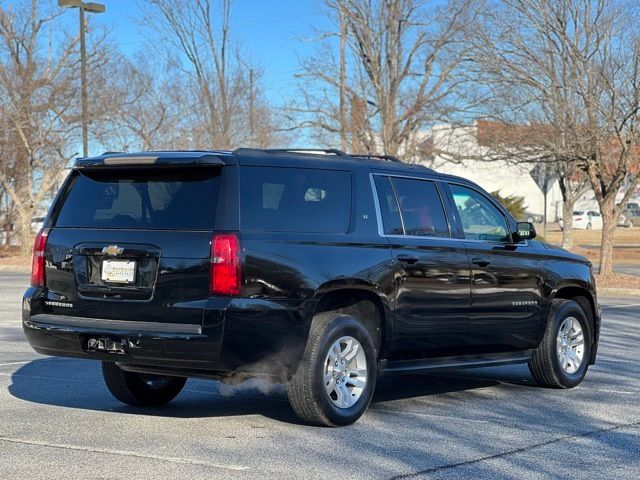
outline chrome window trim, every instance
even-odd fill
[[[373,171],[369,173],[369,174],[373,197],[378,230],[379,237],[387,237],[384,233],[384,228],[382,223],[381,210],[379,202],[379,198],[377,190],[375,183]]]
[[[374,172],[369,173],[374,201],[374,205],[377,219],[378,233],[380,237],[389,238],[396,238],[427,239],[454,240],[458,241],[465,240],[453,236],[452,226],[443,201],[441,190],[437,184],[438,178],[431,178],[390,173]],[[449,237],[431,236],[399,235],[395,234],[385,234],[379,199],[379,196],[375,182],[374,176],[399,178],[404,179],[427,181],[434,183],[436,190],[447,224]],[[406,231],[400,205],[397,199],[397,196],[393,182],[389,182],[398,204],[400,218],[403,231]]]
[[[440,200],[449,228],[450,237],[424,236],[402,235],[393,234],[385,235],[384,230],[378,193],[373,176],[402,178],[436,182],[439,180],[444,183],[458,185],[475,191],[485,198],[499,210],[508,225],[508,218],[505,214],[504,207],[498,204],[479,189],[465,183],[440,179],[425,177],[382,172],[370,172],[369,175],[373,198],[379,236],[385,238],[402,238],[419,239],[423,240],[428,239],[475,243],[500,245],[529,246],[529,240],[525,240],[520,242],[505,242],[485,240],[480,240],[454,237],[451,232],[453,232],[447,211],[444,207],[442,196],[439,187],[437,189]],[[401,212],[399,209],[399,214],[404,231],[404,226]],[[395,195],[395,190],[391,182],[391,186]],[[512,238],[511,232],[509,237]]]
[[[398,211],[401,222],[401,226],[403,231],[403,234],[406,235],[406,229],[404,221],[404,217],[400,203],[395,186],[388,176],[387,179],[388,180],[396,202],[398,206]]]
[[[451,241],[462,242],[467,240],[454,237],[448,237],[426,236],[402,235],[390,234],[392,235],[383,235],[384,237],[391,238],[405,239],[408,238],[412,239],[429,240],[436,240]]]

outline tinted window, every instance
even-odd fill
[[[382,219],[384,233],[388,235],[402,235],[404,232],[402,226],[398,204],[389,179],[388,177],[374,176],[377,189],[379,203]]]
[[[351,176],[349,172],[290,168],[241,167],[241,221],[243,229],[258,231],[289,232],[337,233],[345,233],[349,229],[351,205]]]
[[[507,228],[506,219],[502,213],[488,198],[476,191],[462,186],[452,184],[450,187],[463,227],[465,238],[469,239],[493,241],[508,241],[509,238]]]
[[[406,235],[421,236],[449,237],[449,231],[445,213],[435,183],[431,181],[399,178],[392,178],[391,181],[400,205],[401,215]]]
[[[55,221],[55,227],[98,228],[165,229],[212,229],[213,225],[221,169],[183,168],[179,170],[162,168],[155,170],[121,170],[85,171],[75,173]]]

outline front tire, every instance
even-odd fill
[[[554,388],[572,388],[580,384],[586,375],[591,354],[592,338],[592,330],[585,314],[581,307],[574,301],[562,299],[557,299],[553,301],[544,337],[528,364],[531,373],[538,384],[545,387]]]
[[[296,372],[287,384],[287,391],[292,408],[301,420],[311,425],[332,427],[351,424],[363,415],[371,401],[377,378],[377,360],[371,334],[356,318],[347,315],[327,312],[314,317],[304,354]]]
[[[113,362],[102,362],[102,371],[104,380],[109,390],[114,397],[123,403],[134,406],[162,406],[174,399],[182,390],[186,382],[186,378],[166,376],[150,375],[124,371]]]

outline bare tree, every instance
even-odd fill
[[[188,121],[191,115],[189,85],[174,62],[169,61],[164,65],[157,61],[152,64],[145,55],[140,54],[131,59],[114,52],[107,64],[93,75],[94,81],[99,87],[92,96],[93,103],[101,113],[92,132],[95,138],[109,150],[124,150],[183,149],[191,147],[194,139],[190,138]]]
[[[43,14],[37,0],[28,3],[14,4],[9,7],[0,7],[0,123],[4,128],[0,137],[2,156],[0,160],[0,183],[13,202],[18,218],[18,226],[23,253],[27,254],[32,246],[31,220],[54,185],[58,182],[73,150],[69,150],[70,141],[74,138],[75,96],[74,68],[77,60],[73,54],[77,42],[71,38],[65,38],[60,48],[53,48],[51,39],[57,14]]]
[[[414,144],[417,132],[432,123],[446,118],[459,108],[455,101],[465,78],[454,75],[464,58],[462,34],[465,25],[472,20],[472,0],[453,0],[443,3],[414,0],[325,0],[325,7],[337,23],[341,22],[346,25],[348,53],[347,74],[341,74],[342,61],[335,58],[335,50],[329,40],[337,35],[331,32],[321,32],[321,38],[325,40],[318,54],[305,60],[300,74],[302,95],[290,108],[294,128],[312,128],[319,137],[326,135],[335,143],[345,121],[345,101],[336,103],[336,99],[348,97],[351,109],[350,119],[358,119],[347,129],[352,138],[351,143],[361,145],[370,153],[381,152],[393,155],[402,154],[408,157],[413,153],[407,150]]]
[[[640,14],[640,7],[637,3],[631,4],[601,0],[595,2],[575,1],[572,14],[579,22],[588,27],[585,42],[589,48],[574,53],[577,69],[576,90],[584,105],[586,117],[586,139],[588,146],[585,157],[585,169],[601,211],[603,222],[600,255],[600,275],[609,275],[613,273],[613,234],[620,216],[640,182],[640,36],[637,29],[636,20]]]
[[[232,0],[196,0],[190,1],[148,0],[144,3],[145,17],[150,28],[163,31],[169,44],[180,53],[186,64],[183,73],[191,80],[190,89],[194,99],[190,102],[193,123],[192,136],[197,147],[230,149],[260,136],[262,144],[272,143],[269,135],[276,131],[275,123],[261,91],[261,79],[259,69],[248,65],[230,41]],[[252,135],[247,127],[250,122],[256,127]]]
[[[593,2],[586,0],[555,1],[551,0],[503,0],[487,2],[481,13],[479,25],[471,34],[472,53],[468,71],[480,86],[480,93],[485,99],[485,114],[504,125],[496,132],[491,153],[493,157],[516,162],[547,163],[558,180],[563,199],[563,246],[568,249],[573,245],[572,232],[572,215],[575,203],[587,190],[589,183],[584,170],[584,157],[589,148],[586,129],[586,114],[583,100],[577,91],[576,80],[580,73],[576,58],[590,54],[592,46],[588,40],[594,29],[601,26],[584,22],[579,12]]]
[[[582,189],[582,178],[586,178],[595,194],[603,219],[600,259],[600,274],[609,275],[613,272],[612,241],[618,219],[640,180],[638,123],[640,103],[640,41],[634,21],[640,13],[638,5],[616,0],[568,0],[559,2],[552,0],[504,0],[490,3],[485,16],[485,27],[476,38],[475,51],[482,67],[478,71],[484,84],[499,101],[495,112],[506,121],[526,123],[538,129],[537,135],[527,134],[529,149],[521,149],[526,155],[547,153],[553,160],[564,196],[564,221],[568,225],[573,203]],[[570,230],[566,229],[565,244],[572,243],[566,237]]]

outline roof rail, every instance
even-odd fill
[[[314,155],[325,156],[336,156],[344,159],[359,160],[381,160],[401,164],[405,166],[423,169],[435,173],[434,170],[418,163],[407,163],[394,156],[390,155],[363,154],[347,153],[337,149],[321,149],[299,148],[277,149],[265,149],[239,148],[231,153],[238,154],[247,154],[251,152],[258,153],[285,154],[285,153]]]
[[[394,162],[400,163],[404,163],[403,161],[394,156],[390,155],[360,154],[350,153],[349,156],[357,158],[374,159],[379,159]]]
[[[269,153],[294,153],[311,154],[330,155],[334,155],[344,157],[348,157],[349,155],[342,151],[337,149],[319,149],[297,148],[289,148],[287,149],[265,149],[262,151]]]

